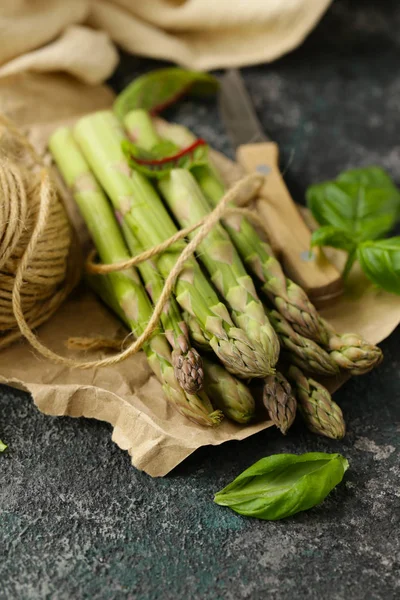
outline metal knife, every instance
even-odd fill
[[[221,77],[219,100],[220,115],[236,149],[236,159],[246,172],[257,171],[265,175],[265,183],[261,190],[257,206],[258,213],[265,222],[268,229],[271,244],[278,256],[288,276],[303,287],[315,304],[323,306],[342,293],[343,285],[339,271],[326,257],[322,250],[318,248],[310,252],[311,233],[292,199],[279,170],[279,150],[277,144],[269,139],[263,130],[255,112],[239,71],[233,68]]]

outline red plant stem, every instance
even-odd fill
[[[196,148],[206,144],[205,140],[199,137],[194,143],[189,146],[170,156],[159,159],[142,159],[131,155],[131,159],[135,162],[140,165],[148,166],[152,166],[161,165],[170,162],[177,161],[183,156],[193,153]]]

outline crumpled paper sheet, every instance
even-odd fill
[[[55,416],[66,415],[76,417],[83,416],[109,422],[113,427],[112,439],[123,449],[130,453],[133,465],[153,476],[164,476],[200,446],[217,445],[226,441],[243,439],[270,426],[270,422],[266,421],[243,427],[226,421],[217,429],[200,428],[178,414],[164,399],[160,385],[150,371],[143,352],[114,367],[87,371],[73,370],[52,363],[35,354],[27,342],[21,341],[0,353],[0,382],[29,391],[36,405],[43,413]],[[62,123],[71,123],[82,114],[110,106],[113,98],[112,92],[106,88],[85,86],[66,76],[22,74],[0,80],[0,112],[4,112],[25,129],[39,151],[44,151],[49,133]],[[376,344],[390,334],[400,321],[400,303],[398,297],[377,290],[365,280],[360,273],[354,272],[346,295],[332,307],[323,311],[323,315],[331,321],[339,331],[357,331]],[[71,336],[121,336],[124,331],[121,325],[91,293],[81,286],[59,310],[51,320],[39,328],[40,339],[52,349],[66,355],[65,341]],[[240,175],[236,166],[229,160],[216,153],[212,156],[228,181],[232,181]],[[72,211],[84,243],[85,229],[81,227],[76,211]],[[345,379],[332,380],[332,389],[337,388]]]
[[[118,54],[113,42],[132,54],[167,60],[194,69],[207,70],[224,67],[241,66],[274,60],[298,46],[317,23],[330,4],[331,0],[250,0],[239,2],[229,0],[109,0],[0,0],[0,77],[23,71],[66,71],[88,83],[100,83],[110,76],[118,61]]]

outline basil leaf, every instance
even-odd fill
[[[307,191],[307,203],[315,219],[323,226],[332,226],[346,232],[353,237],[355,243],[370,239],[376,239],[393,228],[396,220],[397,208],[393,202],[393,192],[385,188],[380,189],[369,187],[359,182],[328,181],[323,183],[310,186]]]
[[[400,192],[386,172],[378,166],[349,170],[341,173],[335,181],[329,181],[310,186],[307,191],[307,203],[314,217],[322,227],[313,233],[311,245],[330,246],[345,250],[349,255],[343,274],[345,277],[350,270],[357,256],[365,273],[375,283],[390,292],[399,293],[399,263],[397,243],[380,241],[373,243],[393,228],[400,213]]]
[[[346,230],[341,229],[334,226],[327,225],[319,228],[312,233],[311,246],[328,246],[345,250],[350,252],[357,246],[353,236],[349,234]]]
[[[0,452],[2,452],[6,450],[7,449],[7,445],[5,444],[0,440]]]
[[[129,111],[140,108],[156,114],[177,101],[185,94],[204,96],[215,94],[218,88],[218,80],[213,76],[209,74],[172,67],[152,71],[137,78],[118,95],[114,103],[113,109],[117,116],[122,120]]]
[[[358,183],[368,187],[383,189],[390,192],[390,198],[389,202],[393,204],[394,209],[399,213],[400,211],[400,192],[388,174],[381,168],[377,166],[372,166],[368,167],[348,170],[343,172],[337,177],[337,181],[351,183]]]
[[[364,242],[358,247],[357,256],[363,270],[368,278],[373,282],[387,291],[393,293],[400,295],[400,236],[387,239]]]
[[[348,462],[341,454],[308,453],[303,455],[285,454],[274,455],[260,460],[236,478],[232,483],[216,494],[214,501],[219,505],[228,506],[240,514],[267,520],[278,520],[308,509],[320,503],[341,480],[348,467]]]

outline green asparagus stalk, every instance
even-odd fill
[[[203,386],[203,371],[202,360],[197,350],[190,345],[188,328],[173,297],[171,297],[164,309],[161,318],[166,337],[173,349],[172,354],[175,376],[185,391],[194,394],[201,390]],[[139,264],[138,268],[146,287],[148,294],[155,305],[161,295],[164,286],[162,278],[154,262],[149,260]],[[143,249],[122,217],[121,226],[125,239],[132,256],[140,254]]]
[[[254,400],[247,386],[241,381],[230,374],[219,364],[204,359],[205,385],[205,389],[212,399],[215,406],[221,410],[226,417],[236,422],[244,424],[249,422],[254,417],[255,411],[255,405]]]
[[[137,109],[129,112],[129,118],[124,120],[124,124],[129,137],[132,141],[139,144],[147,150],[150,150],[159,143],[161,139],[154,127],[153,123],[147,111],[143,109]]]
[[[299,410],[308,428],[313,432],[334,439],[340,439],[344,437],[346,428],[341,409],[332,399],[330,394],[326,388],[313,379],[306,377],[297,367],[291,366],[288,371],[288,377],[292,384],[297,398]]]
[[[383,354],[380,348],[371,344],[358,335],[353,333],[337,334],[327,322],[323,321],[330,334],[329,343],[330,355],[341,368],[348,371],[353,375],[362,375],[381,363],[383,359]]]
[[[107,193],[119,215],[119,219],[123,218],[143,248],[154,247],[178,232],[152,185],[140,173],[131,171],[121,148],[121,143],[124,138],[123,132],[117,120],[111,112],[104,111],[82,118],[75,127],[74,136],[93,171]],[[195,260],[191,259],[186,264],[175,285],[175,295],[179,305],[196,317],[211,347],[229,371],[242,377],[262,376],[266,373],[260,373],[258,353],[254,349],[251,341],[243,330],[235,326],[227,308],[220,300]],[[167,277],[175,265],[184,244],[179,242],[154,259],[163,277]]]
[[[73,194],[101,258],[106,263],[113,263],[127,260],[130,256],[127,250],[117,223],[107,199],[94,178],[89,167],[73,139],[69,129],[61,128],[54,133],[49,144],[50,150],[68,187],[72,188]],[[219,424],[222,416],[221,411],[214,411],[210,401],[204,392],[198,396],[184,393],[175,378],[169,346],[160,331],[156,331],[143,348],[153,371],[160,381],[167,399],[183,414],[198,424],[211,426]],[[130,269],[109,274],[106,279],[109,283],[108,290],[112,290],[118,314],[122,314],[136,337],[143,332],[153,312],[152,306],[135,270]]]
[[[212,350],[207,339],[206,339],[200,326],[196,318],[186,311],[183,311],[183,317],[189,331],[190,337],[193,342],[198,348],[204,352],[208,352]]]
[[[348,370],[354,375],[363,374],[381,362],[383,355],[378,347],[369,343],[357,334],[338,334],[322,319],[302,288],[286,277],[283,272],[278,260],[273,256],[273,252],[269,245],[260,239],[255,229],[247,219],[236,215],[224,218],[224,224],[244,263],[259,280],[263,291],[278,311],[291,325],[294,330],[301,335],[318,343],[332,353],[332,359],[342,368]],[[224,185],[215,170],[211,165],[194,167],[193,172],[212,208],[219,202],[225,191]],[[162,121],[155,121],[158,134],[182,147],[190,145],[195,139],[192,133],[182,126],[169,124]]]
[[[291,363],[310,373],[318,374],[328,376],[338,375],[339,371],[339,366],[332,356],[320,347],[317,343],[302,336],[295,331],[287,320],[276,310],[269,310],[268,315],[271,323],[277,333],[286,359]]]
[[[293,423],[296,415],[297,402],[290,385],[286,378],[278,370],[275,374],[265,378],[263,392],[263,402],[269,414],[270,418],[273,422],[281,431],[285,435]]]

